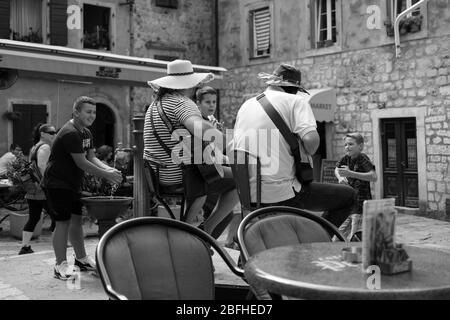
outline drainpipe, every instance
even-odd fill
[[[218,7],[219,5],[218,0],[215,0],[215,7],[214,11],[215,27],[215,62],[216,66],[219,66],[219,24],[218,20],[219,18]]]
[[[399,14],[395,20],[394,25],[395,46],[396,52],[396,56],[397,58],[401,56],[400,39],[399,28],[399,24],[403,17],[404,17],[409,13],[413,11],[428,1],[429,0],[420,0],[420,1],[410,7],[404,11]]]
[[[134,213],[134,217],[137,217],[149,215],[150,199],[150,195],[146,187],[145,175],[144,173],[143,150],[144,149],[143,136],[144,116],[134,114],[134,87],[130,85],[129,90],[130,111],[129,109],[129,121],[130,127],[133,123],[133,135],[130,137],[132,140],[133,160],[134,175],[133,180],[133,192],[134,202],[133,207]],[[129,24],[130,44],[129,55],[134,57],[134,47],[135,43],[134,38],[134,33],[133,14],[135,6],[135,0],[128,0],[129,6]]]
[[[143,162],[143,151],[144,147],[143,140],[143,136],[144,116],[140,115],[134,115],[134,86],[129,86],[129,102],[130,106],[129,115],[129,127],[133,126],[133,135],[129,136],[133,152],[133,169],[134,173],[133,178],[133,198],[134,196],[133,211],[134,217],[144,216],[149,214],[150,196],[146,188],[146,185]],[[134,57],[134,34],[133,15],[135,4],[135,0],[128,0],[120,5],[129,5],[129,39],[130,43],[129,50],[129,55]]]
[[[219,4],[219,0],[215,0],[214,15],[214,22],[215,34],[214,38],[215,42],[215,62],[216,66],[219,66],[219,14],[218,10]],[[221,117],[220,98],[221,93],[219,90],[219,94],[217,97],[217,119],[220,123]]]

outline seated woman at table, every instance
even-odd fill
[[[0,179],[6,179],[7,177],[6,172],[7,174],[8,169],[8,165],[10,165],[18,156],[22,155],[22,151],[21,147],[14,143],[13,142],[10,146],[9,151],[5,153],[1,158],[0,156]]]
[[[177,151],[180,146],[178,142],[172,139],[173,135],[177,134],[181,137],[203,140],[204,133],[209,132],[219,139],[223,139],[223,134],[219,131],[208,121],[204,120],[197,106],[191,99],[195,92],[195,88],[213,79],[214,75],[210,73],[194,73],[191,62],[186,60],[176,60],[169,63],[167,67],[167,76],[148,82],[157,95],[146,113],[144,125],[144,160],[154,160],[165,163],[168,167],[160,169],[160,184],[169,185],[178,185],[184,183],[194,183],[196,187],[185,188],[186,197],[193,203],[186,219],[190,223],[203,205],[207,192],[222,191],[217,204],[208,219],[204,221],[203,229],[217,239],[223,231],[219,226],[224,220],[229,219],[230,212],[239,200],[232,175],[231,168],[219,165],[224,175],[210,184],[199,173],[195,175],[195,169],[199,168],[202,164],[187,165],[188,169],[194,169],[185,173],[184,179],[181,164],[191,161],[192,152],[187,155]],[[229,183],[233,185],[228,190],[223,186]],[[193,173],[192,178],[186,178],[186,174]]]

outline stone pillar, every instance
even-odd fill
[[[133,120],[134,128],[133,132],[134,138],[134,144],[133,148],[134,154],[133,159],[134,163],[134,181],[133,186],[134,202],[133,207],[134,213],[134,217],[140,217],[148,215],[149,205],[149,194],[147,191],[146,183],[143,168],[143,155],[144,143],[143,138],[144,116],[137,116],[132,119]]]

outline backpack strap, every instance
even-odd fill
[[[43,145],[47,143],[44,142],[39,142],[36,146],[34,150],[30,155],[30,161],[35,161],[37,165],[37,156],[39,148]]]

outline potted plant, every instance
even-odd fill
[[[418,32],[421,30],[421,26],[423,18],[423,16],[421,15],[414,15],[408,18],[409,20],[410,18],[409,25],[410,29],[409,32],[413,33]]]
[[[10,189],[10,193],[13,194],[15,199],[13,204],[8,205],[10,226],[10,234],[16,238],[21,239],[23,228],[28,219],[28,207],[24,199],[25,190],[27,190],[27,185],[35,183],[31,171],[30,162],[21,154],[19,154],[14,161],[7,165],[7,170],[6,175],[13,185]],[[42,232],[42,216],[35,228],[33,234],[33,238],[36,238],[40,236]]]
[[[402,36],[408,33],[415,33],[420,31],[423,18],[423,15],[418,14],[420,15],[413,15],[409,17],[407,17],[401,20],[399,24],[399,32]],[[391,21],[387,21],[383,24],[385,24],[388,37],[389,36],[394,36],[394,29],[393,24]]]
[[[20,112],[11,111],[7,111],[2,115],[3,119],[13,121],[20,120],[22,115]]]
[[[111,227],[116,224],[116,221],[119,216],[124,215],[132,203],[133,197],[115,196],[116,190],[121,186],[117,184],[112,184],[104,179],[96,177],[86,173],[83,181],[82,192],[84,196],[81,199],[86,209],[88,216],[97,221],[98,227],[98,233],[100,237]]]
[[[42,43],[43,41],[40,30],[39,28],[37,31],[33,31],[33,30],[30,26],[29,31],[30,32],[26,35],[20,35],[20,33],[12,31],[13,30],[9,31],[12,33],[12,39],[14,40],[26,42],[37,43]]]

